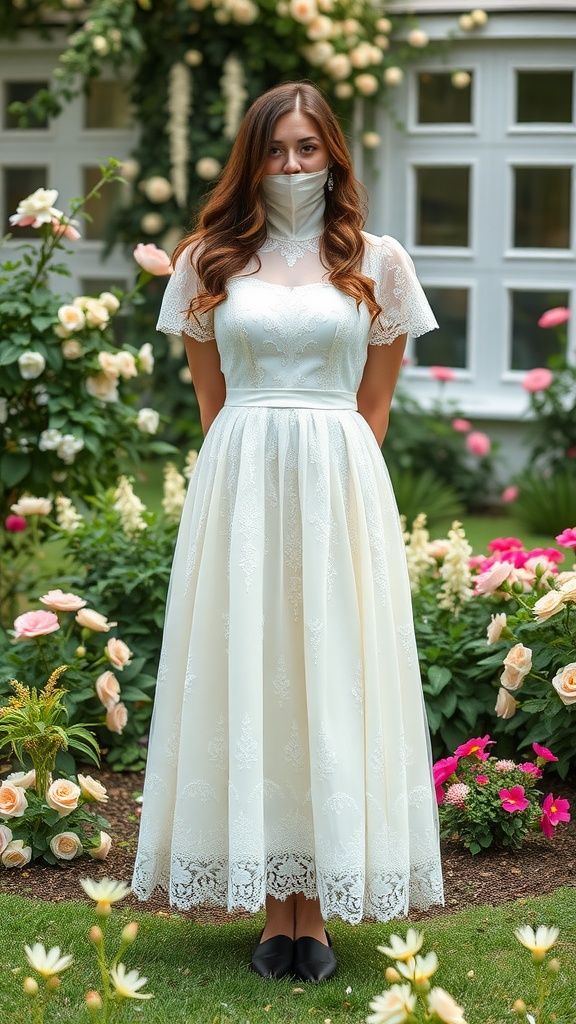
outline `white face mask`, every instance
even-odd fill
[[[309,173],[266,175],[261,181],[266,204],[269,233],[271,237],[284,237],[300,239],[315,237],[321,234],[324,228],[325,194],[324,189],[328,176],[328,166],[322,170]]]

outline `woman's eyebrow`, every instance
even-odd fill
[[[299,145],[312,141],[320,141],[318,137],[314,136],[309,136],[304,138],[297,140]],[[278,145],[283,143],[283,140],[275,140],[271,140],[271,144]]]

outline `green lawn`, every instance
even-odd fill
[[[370,998],[385,988],[384,970],[389,961],[375,949],[394,932],[405,935],[406,922],[351,926],[336,921],[329,926],[341,966],[335,978],[317,987],[287,980],[262,980],[246,968],[262,924],[262,916],[221,926],[199,925],[177,915],[169,918],[146,913],[129,913],[114,910],[108,927],[115,937],[130,918],[138,920],[140,928],[136,943],[124,957],[128,967],[135,967],[149,979],[146,989],[156,996],[146,1003],[133,1002],[126,1006],[126,1020],[157,1024],[302,1024],[306,1021],[359,1024],[366,1018]],[[576,890],[564,887],[551,896],[438,917],[422,924],[426,936],[423,951],[436,950],[441,964],[433,981],[448,990],[465,1009],[467,1024],[512,1024],[511,1003],[521,996],[529,1005],[535,997],[531,956],[513,937],[513,928],[523,923],[557,925],[561,932],[555,951],[562,964],[552,1005],[556,1024],[576,1024]],[[24,944],[39,941],[75,955],[74,965],[63,975],[58,1016],[48,1018],[67,1024],[88,1021],[82,1000],[87,989],[99,987],[93,949],[85,934],[96,918],[87,903],[46,903],[24,897],[0,896],[0,913],[3,924],[0,954],[0,1006],[10,1007],[10,1024],[28,1021],[21,981],[29,972],[23,951]],[[503,880],[513,894],[513,876]],[[57,893],[58,872],[54,870],[54,889]]]

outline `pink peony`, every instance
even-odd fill
[[[561,546],[569,548],[576,548],[576,527],[574,528],[566,528],[561,534],[557,535],[555,539]]]
[[[545,798],[542,805],[543,814],[547,817],[551,824],[555,826],[561,822],[570,822],[570,815],[569,811],[570,805],[568,800],[561,798],[555,798],[551,792]]]
[[[49,611],[38,610],[27,612],[17,617],[14,622],[14,627],[16,634],[16,639],[29,638],[33,638],[46,635],[56,631],[60,628],[58,617],[53,612]]]
[[[557,762],[558,758],[547,748],[535,742],[532,745],[533,749],[537,756],[547,762]]]
[[[473,431],[466,437],[466,448],[473,454],[480,457],[485,457],[490,453],[491,447],[491,442],[488,436],[484,433],[480,431]]]
[[[8,515],[5,521],[5,527],[10,532],[20,532],[25,530],[27,526],[26,520],[24,517],[17,515]]]
[[[544,312],[538,320],[538,326],[545,328],[558,326],[565,322],[570,318],[571,314],[570,310],[565,307],[554,307]]]
[[[433,378],[441,382],[450,382],[455,380],[456,376],[454,372],[451,368],[444,366],[432,366],[430,369],[430,373]]]
[[[455,418],[452,422],[452,427],[455,431],[462,432],[467,432],[471,430],[472,424],[468,420],[461,418]]]
[[[467,741],[455,750],[454,757],[461,757],[474,755],[480,760],[487,760],[490,754],[484,749],[488,746],[491,745],[496,741],[491,741],[489,734],[481,738],[474,738]]]
[[[78,596],[70,592],[65,593],[60,589],[56,589],[48,592],[39,599],[43,604],[52,609],[59,611],[77,611],[88,603]]]
[[[529,801],[525,796],[525,791],[523,786],[517,785],[508,790],[504,789],[499,790],[499,795],[502,801],[502,809],[510,813],[521,812],[529,806]]]
[[[501,499],[504,504],[508,504],[514,501],[518,498],[520,492],[518,486],[510,485],[504,489],[501,495]]]
[[[495,552],[507,552],[516,549],[523,549],[523,544],[521,540],[517,538],[511,537],[504,538],[500,537],[495,539],[488,543],[488,550]]]
[[[522,387],[529,392],[533,393],[545,390],[550,386],[553,380],[553,374],[548,368],[534,368],[527,373],[522,382]]]
[[[151,243],[147,244],[139,243],[136,247],[133,253],[134,258],[139,265],[147,272],[155,276],[164,276],[172,273],[173,269],[170,258],[166,252],[155,245]]]
[[[538,767],[538,766],[531,762],[525,762],[518,765],[518,769],[537,778],[541,778],[543,774],[542,769]]]
[[[474,584],[474,596],[480,596],[494,593],[508,578],[512,571],[512,566],[509,561],[504,562],[496,561],[484,572],[481,572],[475,579]]]

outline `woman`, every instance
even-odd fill
[[[168,887],[172,904],[181,908],[207,903],[255,911],[266,905],[266,924],[251,964],[261,975],[318,981],[333,974],[337,964],[323,921],[336,915],[352,923],[369,916],[384,920],[443,900],[436,813],[402,534],[381,449],[408,331],[416,336],[437,326],[407,254],[395,240],[365,234],[356,181],[338,122],[318,91],[308,83],[283,84],[260,97],[247,112],[229,161],[200,218],[198,231],[179,245],[158,328],[183,335],[206,438],[188,492],[174,560],[150,746],[134,890],[145,900],[156,885]]]

